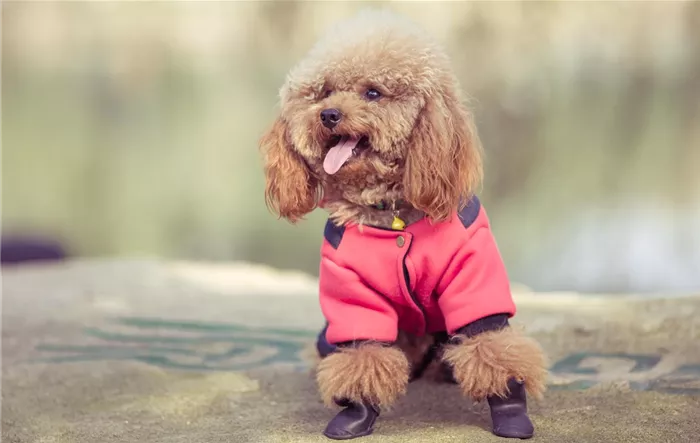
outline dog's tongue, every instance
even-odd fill
[[[347,136],[343,136],[335,146],[331,147],[328,153],[326,154],[323,165],[325,172],[331,175],[335,174],[352,155],[353,150],[360,140],[359,138],[351,138]]]

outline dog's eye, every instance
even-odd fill
[[[378,90],[374,89],[368,89],[365,93],[365,97],[369,100],[376,100],[380,98],[381,94]]]
[[[331,95],[333,91],[331,89],[327,89],[322,92],[321,96],[323,99],[327,98]]]

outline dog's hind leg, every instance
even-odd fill
[[[509,326],[506,316],[495,315],[478,321],[459,329],[447,347],[443,356],[444,361],[452,368],[455,379],[461,388],[464,394],[478,401],[486,399],[490,407],[494,434],[504,437],[517,438],[531,438],[534,432],[534,428],[527,414],[527,405],[526,394],[539,399],[545,390],[545,384],[547,373],[545,356],[537,342]]]

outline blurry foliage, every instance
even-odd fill
[[[324,28],[367,4],[331,2],[3,2],[2,52],[3,231],[35,231],[59,236],[82,255],[156,255],[169,258],[250,260],[316,273],[324,214],[318,211],[297,227],[278,220],[266,210],[262,196],[263,180],[257,141],[276,115],[277,93],[287,70],[301,57]],[[625,290],[687,289],[700,287],[700,63],[700,2],[432,2],[386,2],[382,3],[415,19],[444,41],[472,105],[487,154],[486,180],[482,194],[512,277],[540,289]]]

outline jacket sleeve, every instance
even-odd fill
[[[370,340],[384,342],[396,342],[398,331],[398,315],[387,299],[365,284],[353,270],[336,264],[329,256],[331,246],[324,242],[320,268],[319,283],[321,309],[328,323],[326,338],[330,344],[338,344],[358,340]]]
[[[474,222],[466,230],[464,240],[458,243],[457,250],[449,264],[438,286],[439,297],[438,302],[446,322],[447,332],[453,335],[458,329],[483,318],[498,314],[506,314],[509,318],[515,315],[516,308],[512,298],[507,272],[483,208]]]

